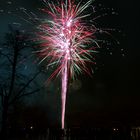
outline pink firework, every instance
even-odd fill
[[[83,4],[81,2],[77,3],[73,0],[66,0],[56,4],[44,0],[45,5],[46,3],[46,8],[42,10],[48,14],[50,15],[50,19],[43,20],[39,27],[39,36],[41,41],[40,45],[42,50],[38,51],[42,58],[41,62],[47,59],[49,62],[47,67],[55,65],[57,66],[57,69],[51,74],[50,78],[60,75],[62,80],[61,81],[62,86],[61,92],[62,106],[61,122],[62,128],[63,130],[65,126],[64,124],[65,120],[65,109],[67,89],[68,85],[69,77],[75,78],[76,75],[83,72],[90,74],[90,72],[87,67],[87,63],[94,63],[93,55],[96,51],[94,49],[98,47],[98,43],[96,42],[95,35],[96,31],[97,33],[97,29],[94,25],[87,23],[85,19],[90,16],[90,12],[89,14],[84,14],[84,13],[87,9],[87,8],[91,6],[92,0],[90,0]]]

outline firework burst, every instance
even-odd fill
[[[73,0],[74,1],[70,0],[61,1],[61,3],[57,2],[57,4],[52,3],[54,2],[49,2],[44,0],[46,7],[47,8],[41,9],[45,12],[50,15],[50,20],[46,19],[42,21],[40,25],[38,26],[39,32],[39,39],[41,42],[40,44],[41,48],[38,52],[42,58],[41,62],[40,63],[46,60],[46,59],[49,60],[47,67],[52,66],[57,66],[56,70],[54,71],[50,77],[51,78],[55,77],[56,76],[61,75],[61,79],[62,90],[61,88],[62,110],[61,119],[62,129],[64,129],[65,112],[66,96],[68,84],[69,77],[75,78],[76,75],[83,72],[90,74],[90,72],[86,65],[89,63],[94,63],[94,58],[93,56],[96,51],[95,49],[98,47],[98,43],[96,42],[95,33],[97,32],[97,28],[88,21],[86,19],[90,16],[90,12],[89,14],[84,14],[88,7],[90,7],[92,0],[90,0],[83,4],[81,2],[77,3]]]
[[[64,69],[65,69],[64,65],[68,64],[67,65],[69,72],[70,77],[74,78],[77,74],[82,73],[83,71],[89,74],[90,73],[87,68],[86,66],[87,62],[89,62],[93,63],[93,53],[95,52],[95,48],[98,46],[96,40],[94,36],[97,30],[95,26],[88,24],[86,24],[85,20],[83,23],[83,19],[91,15],[89,14],[83,15],[84,10],[86,10],[89,6],[91,4],[92,0],[89,1],[83,5],[80,4],[82,3],[75,4],[74,1],[69,0],[69,1],[66,0],[65,3],[62,2],[57,5],[51,4],[45,1],[46,5],[50,6],[45,9],[41,9],[51,15],[52,20],[44,20],[38,28],[39,28],[39,35],[42,42],[41,43],[41,49],[39,52],[42,57],[42,58],[41,62],[45,60],[45,59],[50,60],[48,64],[48,66],[50,66],[57,65],[58,67],[51,77],[52,78],[57,75],[61,74]]]

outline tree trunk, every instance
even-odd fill
[[[16,69],[18,54],[18,46],[15,46],[14,50],[14,54],[13,63],[12,70],[11,81],[9,89],[9,93],[5,96],[4,97],[3,105],[2,108],[3,106],[2,115],[2,121],[1,134],[2,140],[7,140],[7,126],[8,112],[9,103],[9,99],[11,96],[13,92],[15,79]]]
[[[1,140],[7,140],[7,125],[8,111],[8,97],[5,97],[4,100],[3,105],[2,116],[2,120],[1,133]]]
[[[12,69],[11,81],[10,85],[8,97],[9,95],[9,99],[12,94],[14,87],[15,80],[16,70],[17,63],[18,55],[18,48],[17,47],[19,46],[16,46],[15,50],[14,48],[14,55]]]

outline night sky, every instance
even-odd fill
[[[120,121],[120,122],[125,123],[127,122],[134,123],[139,119],[140,115],[140,110],[139,112],[140,104],[140,92],[139,88],[140,66],[139,57],[140,59],[139,33],[140,29],[139,25],[139,18],[140,10],[138,7],[136,2],[128,0],[118,0],[114,1],[110,0],[96,0],[95,4],[97,5],[101,4],[103,6],[101,7],[112,8],[119,14],[105,18],[105,16],[98,21],[101,26],[106,26],[109,28],[113,28],[118,29],[112,35],[119,40],[120,44],[112,43],[111,47],[109,52],[106,47],[101,48],[99,53],[97,56],[97,64],[94,68],[94,72],[93,77],[89,77],[86,75],[82,74],[76,82],[70,83],[66,109],[66,120],[68,125],[92,125],[107,124]],[[0,0],[0,34],[1,42],[4,35],[8,30],[8,23],[21,23],[22,28],[27,28],[27,23],[23,22],[20,18],[13,15],[6,12],[10,11],[14,11],[15,8],[24,7],[30,11],[32,11],[39,15],[40,15],[37,8],[43,7],[43,4],[38,0],[15,0],[8,1],[4,0]],[[59,83],[57,79],[56,81],[52,81],[51,85],[46,89],[42,90],[42,92],[27,99],[28,104],[31,106],[37,105],[42,108],[47,112],[49,120],[53,121],[57,121],[60,115],[60,92]],[[18,15],[22,16],[22,12]]]

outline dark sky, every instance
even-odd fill
[[[100,24],[101,26],[103,21],[107,23],[105,24],[122,31],[119,33],[117,32],[113,33],[119,41],[120,45],[113,44],[110,53],[105,49],[101,49],[99,55],[97,58],[97,67],[94,74],[92,78],[85,75],[80,76],[79,80],[72,85],[72,89],[68,90],[70,91],[68,95],[66,117],[67,115],[67,124],[82,124],[86,121],[89,125],[91,121],[94,123],[99,120],[99,122],[106,120],[108,121],[111,120],[126,120],[135,122],[135,121],[140,115],[139,109],[140,105],[139,99],[140,99],[139,85],[140,69],[139,60],[140,56],[139,53],[140,49],[139,42],[139,33],[140,29],[139,25],[139,18],[140,10],[137,5],[139,3],[129,0],[118,0],[114,1],[110,0],[96,0],[96,3],[101,4],[107,8],[114,8],[118,15],[105,20],[101,20]],[[0,29],[1,37],[7,30],[7,24],[14,22],[18,22],[22,23],[21,19],[14,16],[12,17],[5,13],[12,10],[16,7],[24,7],[30,11],[37,12],[37,8],[43,6],[39,0],[20,0],[16,2],[13,0],[9,1],[1,0],[0,7],[1,12],[0,17]],[[57,106],[59,103],[59,94],[56,90],[54,93],[48,93],[44,95],[44,92],[39,96],[34,96],[38,99],[34,99],[33,103],[37,102],[43,107],[49,108],[50,116],[56,115],[56,117],[59,113]],[[49,91],[53,92],[52,90]]]

